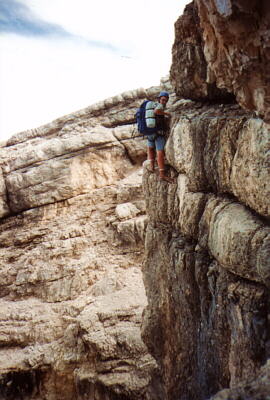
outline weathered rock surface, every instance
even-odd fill
[[[222,193],[227,193],[236,197],[242,202],[264,216],[269,216],[270,210],[268,177],[270,164],[269,153],[270,143],[269,126],[259,119],[251,118],[236,106],[204,106],[198,102],[189,108],[187,103],[184,109],[181,100],[179,105],[175,104],[175,117],[173,121],[173,128],[167,144],[167,160],[175,168],[177,172],[187,174],[190,191]]]
[[[177,96],[186,98],[175,102],[171,133],[166,146],[166,156],[176,183],[173,188],[161,183],[145,169],[144,182],[149,220],[146,237],[147,258],[144,269],[144,278],[149,304],[144,314],[143,338],[161,367],[166,399],[265,399],[270,396],[269,377],[269,315],[270,256],[269,195],[270,148],[269,103],[270,8],[268,2],[245,2],[240,0],[218,1],[194,0],[175,24],[175,38],[171,71],[171,80]],[[233,95],[240,106],[224,104],[234,100],[227,95]],[[243,109],[254,112],[264,120],[245,113]],[[216,394],[222,388],[227,388]]]
[[[162,389],[158,383],[159,375],[156,363],[141,339],[140,328],[143,309],[147,303],[141,273],[141,266],[144,254],[143,245],[147,222],[141,185],[142,173],[141,165],[146,156],[145,141],[136,134],[134,125],[129,125],[143,95],[155,96],[160,87],[146,91],[141,89],[123,94],[39,128],[16,135],[0,151],[0,211],[1,215],[0,228],[0,399],[41,399],[59,400],[90,399],[94,400],[133,399],[162,399]]]
[[[269,357],[269,291],[270,281],[269,170],[268,166],[269,140],[269,127],[261,120],[252,118],[236,106],[226,105],[207,106],[199,103],[180,100],[173,105],[174,112],[171,133],[166,145],[166,156],[170,165],[168,171],[175,179],[173,186],[160,181],[145,168],[144,173],[144,186],[147,213],[149,218],[146,236],[146,260],[143,271],[148,301],[148,305],[144,313],[143,338],[161,368],[166,399],[207,399],[224,387],[238,388],[224,391],[215,398],[220,399],[243,398],[257,388],[259,393],[270,395],[269,386],[264,380],[268,373],[269,364],[261,373],[261,368]],[[249,391],[243,383],[253,381]]]
[[[172,51],[172,63],[170,73],[171,82],[177,95],[189,99],[194,99],[198,100],[206,98],[211,100],[230,99],[234,99],[227,91],[218,88],[215,81],[209,79],[206,59],[204,53],[203,36],[196,4],[193,2],[186,6],[183,15],[179,17],[175,24],[175,39]]]
[[[148,226],[146,239],[147,261],[143,271],[149,303],[146,313],[143,337],[152,353],[161,364],[168,399],[181,398],[205,399],[223,387],[239,384],[242,379],[252,377],[269,356],[267,349],[269,338],[268,322],[269,304],[269,291],[265,284],[245,277],[252,275],[248,267],[244,280],[243,266],[240,258],[243,253],[242,241],[226,232],[230,222],[238,227],[240,233],[246,229],[245,223],[236,214],[231,214],[224,230],[216,231],[212,228],[212,240],[217,244],[221,241],[221,252],[214,253],[211,244],[205,246],[204,237],[199,234],[199,240],[184,234],[178,223],[177,207],[172,207],[177,203],[176,192],[159,187],[160,194],[156,204],[157,210],[155,219],[151,220]],[[177,216],[172,224],[157,217],[161,214],[161,208],[157,204],[164,195],[168,197],[167,206],[170,214]],[[227,245],[225,249],[229,252],[228,245],[232,247],[235,253],[225,252],[222,243],[223,234]],[[240,260],[227,260],[225,254],[229,257],[229,253]],[[269,268],[269,257],[262,264],[263,268]],[[216,206],[221,210],[222,199],[217,199]],[[249,231],[249,239],[252,240],[253,232]],[[259,253],[264,245],[262,240]],[[150,184],[150,176],[146,185]],[[150,192],[154,189],[150,185]],[[197,208],[197,214],[201,211]]]
[[[173,62],[171,68],[171,79],[177,95],[195,99],[204,97],[209,99],[217,98],[217,93],[211,89],[217,87],[234,95],[241,106],[247,110],[254,111],[269,122],[270,99],[269,89],[270,77],[269,65],[270,51],[270,7],[268,1],[216,0],[194,0],[193,5],[188,5],[184,14],[176,23],[176,33],[173,51]]]
[[[241,387],[232,389],[225,389],[220,392],[215,396],[211,397],[211,400],[240,400],[249,399],[256,400],[267,399],[269,398],[270,384],[270,372],[269,361],[268,364],[262,368],[258,377],[245,382]]]
[[[140,89],[121,94],[39,128],[14,135],[0,151],[0,397],[4,399],[53,400],[199,400],[268,399],[270,395],[269,379],[270,337],[270,306],[269,290],[270,282],[269,87],[269,5],[264,1],[247,3],[241,0],[194,0],[177,22],[171,76],[174,92],[170,98],[171,130],[166,146],[167,171],[175,180],[174,185],[162,181],[145,166],[143,177],[144,195],[141,189],[142,172],[141,165],[145,157],[145,142],[135,133],[134,112],[144,97],[154,98],[161,88]],[[163,81],[163,87],[170,90],[170,83]]]

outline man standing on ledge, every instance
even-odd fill
[[[160,91],[158,98],[158,103],[154,110],[154,113],[156,121],[157,132],[151,135],[147,135],[148,157],[149,162],[150,160],[151,171],[154,172],[155,167],[155,163],[156,151],[157,153],[157,160],[159,171],[160,180],[161,179],[170,183],[174,183],[173,179],[165,175],[165,153],[164,149],[165,145],[165,132],[167,128],[167,123],[166,119],[170,118],[170,113],[164,111],[167,103],[169,99],[169,93],[165,91]]]

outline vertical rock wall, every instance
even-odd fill
[[[267,399],[270,395],[269,371],[270,343],[270,300],[269,296],[270,276],[270,186],[269,171],[270,127],[268,123],[268,45],[269,17],[266,2],[216,1],[196,1],[188,6],[175,25],[176,29],[171,77],[177,97],[170,110],[172,114],[171,132],[166,145],[168,173],[175,178],[175,185],[162,182],[145,167],[143,184],[149,221],[146,234],[146,260],[143,271],[148,302],[143,321],[143,339],[161,368],[165,393],[164,400],[200,400],[212,398],[219,399]],[[227,93],[235,95],[240,106],[234,103]],[[262,115],[264,120],[254,115]]]
[[[264,169],[267,153],[262,145],[253,160],[263,162],[257,170],[258,187],[262,187],[263,191],[257,191],[257,202],[252,211],[248,203],[253,191],[253,182],[247,174],[242,175],[238,162],[244,140],[240,139],[252,125],[255,134],[254,123],[260,134],[262,126],[269,132],[263,122],[250,120],[246,114],[237,119],[235,107],[227,106],[220,111],[218,107],[207,107],[196,103],[196,107],[177,111],[180,115],[174,120],[173,129],[167,143],[167,157],[177,184],[169,185],[159,180],[145,169],[144,184],[149,220],[146,237],[146,262],[144,268],[144,279],[149,304],[144,315],[143,337],[151,352],[161,365],[167,399],[207,399],[222,388],[239,385],[245,379],[249,380],[256,375],[269,356],[269,326],[270,228],[266,217],[269,212],[269,197],[264,194]],[[233,190],[235,177],[234,168],[238,170],[237,177],[242,183],[243,193],[237,198]],[[263,143],[265,138],[261,135],[257,143]]]

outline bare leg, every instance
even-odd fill
[[[153,173],[154,172],[155,166],[155,161],[156,153],[154,147],[148,147],[148,159],[150,162],[150,169]]]
[[[174,179],[169,177],[165,175],[165,155],[164,150],[159,150],[161,151],[157,151],[157,160],[159,169],[159,173],[160,179],[164,180],[170,183],[174,183]]]

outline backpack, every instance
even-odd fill
[[[135,116],[137,124],[138,131],[142,134],[145,135],[150,135],[157,132],[156,124],[156,120],[154,112],[157,103],[154,102],[149,100],[145,100],[140,106],[137,110]]]

